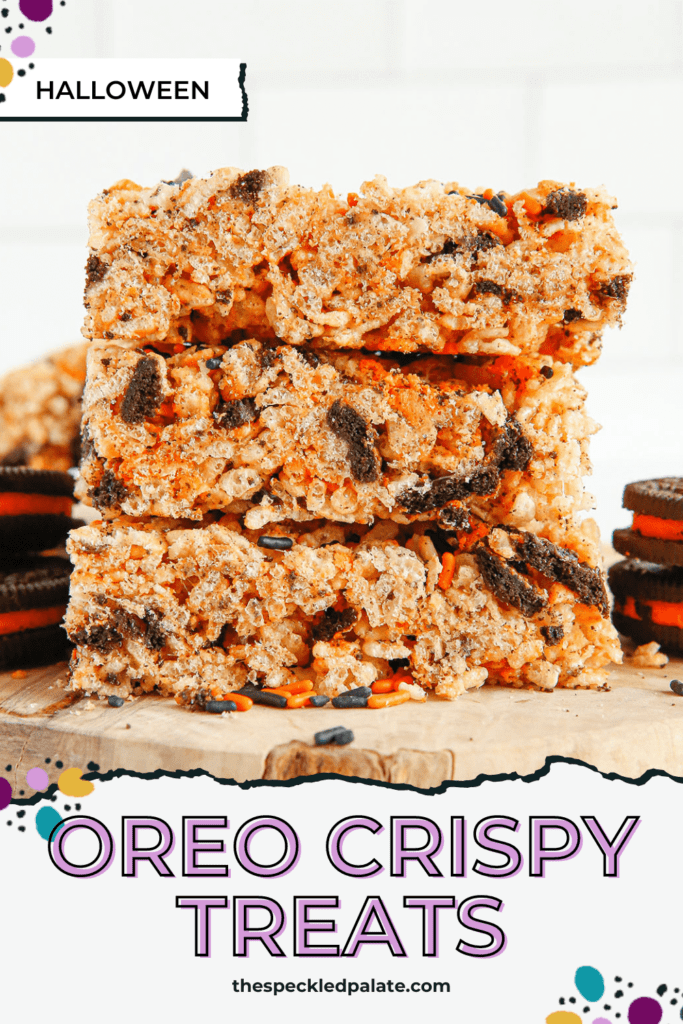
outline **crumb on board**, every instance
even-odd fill
[[[654,641],[646,644],[638,646],[629,659],[632,665],[641,668],[663,668],[669,661],[668,656],[660,651],[660,645]]]
[[[25,670],[21,669],[17,669],[11,673],[11,678],[16,679],[23,679],[27,678],[28,674]]]

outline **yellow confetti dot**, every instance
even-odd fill
[[[11,82],[14,76],[14,70],[12,64],[7,60],[3,58],[0,58],[0,87],[7,87]]]
[[[546,1024],[581,1024],[581,1017],[570,1011],[563,1011],[565,1010],[552,1013],[546,1018]]]
[[[84,797],[93,792],[94,788],[93,783],[82,779],[82,770],[77,768],[69,768],[62,772],[58,779],[58,789],[65,795],[75,797]]]

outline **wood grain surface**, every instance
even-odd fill
[[[409,703],[385,710],[314,708],[286,711],[256,706],[247,713],[215,716],[179,707],[171,700],[149,696],[131,700],[118,709],[94,698],[80,698],[66,690],[66,664],[28,670],[24,679],[0,673],[0,774],[8,778],[16,792],[24,786],[27,768],[42,765],[55,782],[62,767],[98,765],[101,772],[121,768],[140,773],[202,769],[214,776],[242,782],[257,779],[287,779],[327,772],[429,788],[448,780],[471,780],[478,776],[517,772],[525,776],[544,766],[547,756],[560,755],[589,763],[603,772],[636,778],[652,767],[683,777],[683,698],[677,698],[668,687],[672,678],[683,679],[683,659],[673,659],[663,669],[640,669],[628,664],[613,668],[610,692],[558,690],[547,692],[486,686],[449,703],[432,697],[425,704]],[[315,747],[313,733],[338,723],[352,729],[356,740],[347,747]]]

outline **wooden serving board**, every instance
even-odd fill
[[[283,711],[257,706],[247,713],[215,716],[179,707],[171,700],[149,696],[129,701],[118,710],[97,699],[79,698],[66,690],[66,663],[30,670],[20,680],[7,673],[0,674],[0,773],[11,782],[16,795],[24,787],[26,796],[33,795],[25,782],[25,771],[39,764],[55,782],[63,767],[86,768],[93,761],[102,772],[120,768],[142,773],[202,769],[215,777],[244,781],[258,779],[287,779],[327,772],[429,788],[448,780],[471,780],[478,776],[517,772],[525,776],[541,768],[550,754],[583,760],[601,771],[636,779],[652,767],[683,777],[683,701],[668,688],[671,678],[683,679],[683,659],[673,659],[662,669],[640,669],[628,664],[612,669],[609,692],[560,690],[545,692],[488,686],[449,702],[437,699],[374,711],[364,709],[340,711],[330,707]],[[347,747],[314,747],[313,733],[339,723],[354,730],[355,741]]]

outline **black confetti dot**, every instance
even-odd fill
[[[101,767],[96,763],[92,761],[90,762],[89,762],[87,766],[88,770],[92,772],[96,772],[99,771],[99,767]]]
[[[52,32],[52,28],[51,27],[47,27],[46,29],[46,33],[49,34],[53,33]]]
[[[591,1007],[587,1006],[583,1008],[583,1013],[588,1013]]]
[[[52,795],[50,798],[51,802],[55,802],[57,801],[57,797],[56,795]]]
[[[22,23],[19,24],[19,29],[24,29],[25,25]]]
[[[58,760],[58,761],[55,762],[55,767],[59,769],[63,768],[63,762]]]
[[[17,817],[19,818],[23,818],[27,812],[23,809],[17,812]]]
[[[21,790],[20,792],[19,790],[19,795],[22,796],[24,795],[25,791]]]
[[[68,812],[69,811],[71,810],[71,806],[69,805],[64,805],[64,810]]]
[[[677,999],[674,998],[670,1000],[670,1005],[676,1005],[677,1003]]]
[[[604,1004],[603,1009],[607,1011],[608,1011],[611,1009],[611,1005],[609,1004]]]
[[[8,27],[5,29],[6,33],[11,33],[12,31],[12,27]]]
[[[9,13],[9,9],[4,7],[0,13],[3,15],[1,16],[5,18],[7,17]]]
[[[18,75],[22,77],[25,76],[26,72],[24,69],[19,69],[18,74]]]
[[[628,987],[630,988],[633,987],[633,983],[629,982],[627,986]]]
[[[34,69],[35,67],[34,63],[29,63],[28,67],[30,68],[28,69]]]
[[[614,981],[618,983],[622,981],[622,978],[617,976],[617,977],[614,978]]]
[[[7,765],[5,770],[8,772],[10,772],[12,769],[12,765]]]
[[[657,994],[661,997],[662,996],[666,993],[667,989],[667,985],[665,984],[660,984],[656,990]]]
[[[48,764],[52,763],[51,762],[51,757],[50,759],[49,757],[45,759],[45,763]]]
[[[623,991],[619,989],[614,993],[614,997],[616,998],[620,998],[624,995]]]
[[[9,820],[5,823],[10,826],[13,824],[12,820]]]
[[[75,804],[75,809],[76,811],[80,811],[81,807],[82,806],[78,803]]]
[[[569,1002],[573,1004],[576,1003],[576,999],[574,997],[570,997],[569,1000]]]
[[[559,999],[559,1003],[560,1005],[564,1005],[565,1001],[564,997],[560,997]]]
[[[677,993],[679,993],[679,988],[674,988],[674,992]]]
[[[18,829],[19,831],[24,832],[25,830],[25,826],[22,825],[18,827]]]

